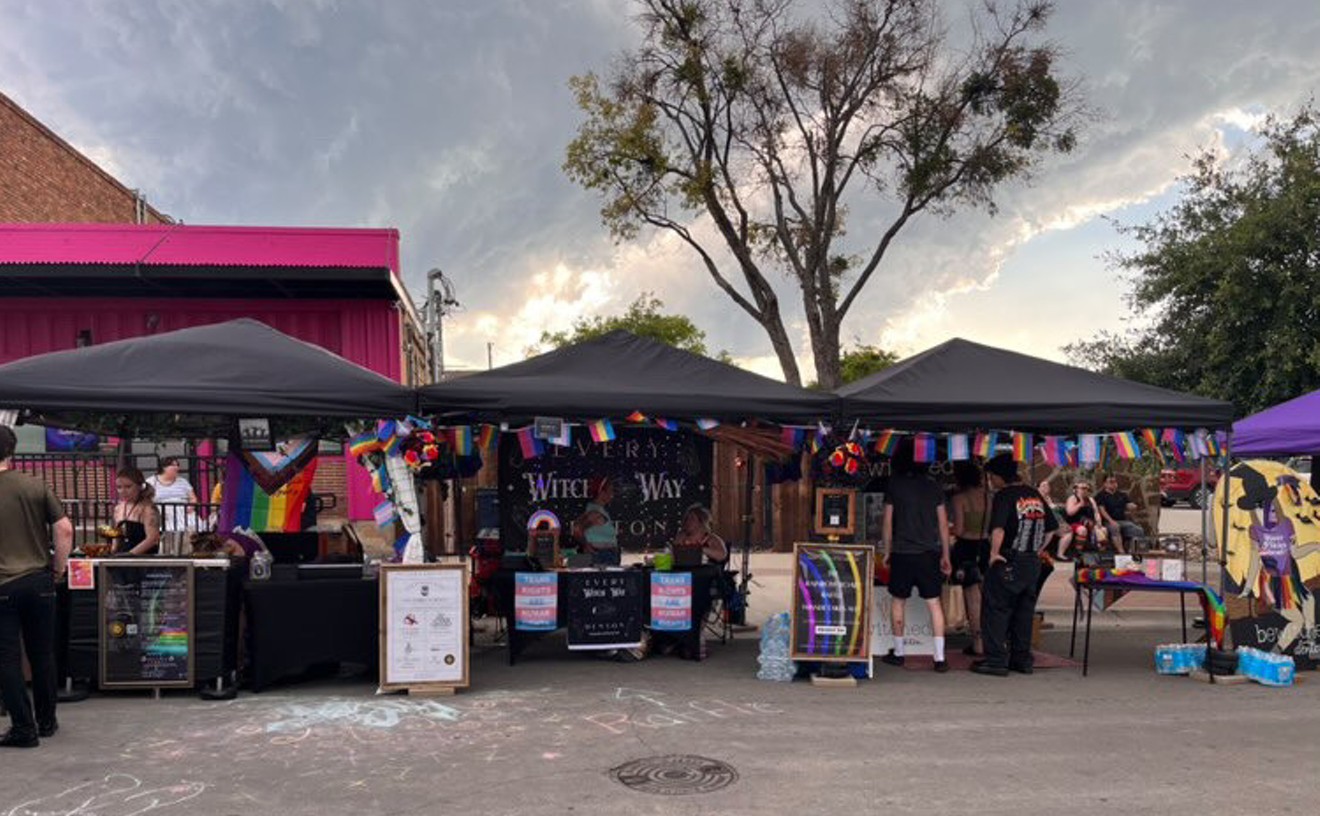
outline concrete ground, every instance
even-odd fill
[[[662,657],[628,665],[565,652],[559,640],[540,641],[513,668],[489,631],[480,636],[472,652],[472,689],[451,697],[377,696],[367,679],[341,678],[302,683],[217,704],[179,693],[157,701],[141,694],[102,695],[60,708],[62,731],[36,750],[0,754],[0,816],[186,814],[685,814],[902,813],[1059,814],[1118,808],[1127,813],[1313,812],[1320,781],[1320,683],[1309,677],[1293,689],[1204,685],[1190,679],[1154,675],[1151,647],[1177,638],[1177,610],[1133,596],[1096,618],[1090,677],[1068,667],[1003,679],[878,667],[876,677],[850,689],[756,680],[756,635],[713,647],[702,665]],[[650,783],[708,783],[710,792],[675,795],[640,792],[617,782],[610,771],[632,760],[690,754],[728,765],[717,769],[702,762],[655,772]],[[787,603],[783,557],[757,556],[750,619],[758,621]],[[1044,650],[1067,655],[1069,601],[1061,584],[1049,591]]]

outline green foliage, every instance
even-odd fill
[[[832,0],[823,7],[814,0],[637,0],[643,44],[619,58],[605,80],[591,72],[569,81],[583,119],[565,154],[564,170],[571,179],[602,197],[601,220],[616,240],[633,240],[643,228],[667,229],[689,245],[721,291],[765,329],[789,382],[800,382],[795,353],[780,308],[782,280],[791,281],[804,312],[819,382],[831,389],[842,382],[840,330],[849,311],[906,224],[921,213],[947,214],[960,206],[989,206],[996,185],[1027,173],[1043,153],[1071,150],[1079,111],[1072,88],[1057,76],[1055,48],[1039,38],[1053,7],[1043,0],[983,1],[970,52],[957,54],[947,41],[938,0]],[[847,216],[858,202],[884,203],[891,220],[848,235]],[[706,219],[711,229],[692,229]]]
[[[841,384],[848,384],[864,378],[888,368],[898,361],[898,357],[893,353],[871,345],[861,345],[843,352],[840,360]]]
[[[650,293],[642,293],[628,308],[624,314],[607,317],[582,318],[575,322],[571,331],[543,333],[540,340],[541,347],[558,348],[582,341],[596,338],[616,330],[622,330],[700,355],[707,355],[705,334],[685,315],[669,315],[661,313],[664,303]],[[727,353],[722,352],[718,359],[729,362]]]
[[[1066,348],[1072,361],[1128,378],[1232,401],[1243,415],[1320,388],[1320,186],[1320,118],[1310,102],[1289,119],[1270,118],[1262,132],[1262,145],[1242,161],[1227,163],[1211,151],[1195,158],[1192,172],[1184,178],[1185,194],[1173,208],[1143,225],[1120,227],[1142,245],[1141,250],[1112,258],[1114,265],[1131,277],[1131,304],[1150,321],[1148,328],[1118,336],[1106,334]]]

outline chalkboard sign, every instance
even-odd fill
[[[566,607],[568,648],[577,650],[631,648],[640,646],[646,615],[648,583],[646,572],[638,570],[586,570],[561,573],[560,587],[561,601]]]
[[[586,511],[592,478],[603,477],[612,480],[615,494],[607,509],[617,528],[619,545],[626,551],[666,545],[675,538],[685,510],[695,502],[710,507],[713,443],[709,438],[683,430],[671,432],[655,428],[619,428],[617,440],[594,443],[586,427],[571,427],[571,441],[567,448],[547,443],[541,456],[526,458],[515,434],[502,434],[499,447],[499,503],[501,540],[508,545],[526,540],[529,520],[540,510],[552,511],[565,525],[559,544],[561,549],[575,547],[569,536],[570,523]]]
[[[870,660],[870,627],[873,548],[869,546],[832,544],[799,543],[795,545],[791,611],[792,621],[790,655],[794,660],[860,662]]]
[[[170,563],[144,560],[119,560],[100,563],[98,576],[100,633],[100,686],[104,688],[129,687],[164,688],[194,686],[194,569],[192,563]]]

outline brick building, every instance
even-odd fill
[[[0,95],[0,222],[23,223],[42,222],[135,223],[161,224],[172,220],[147,204],[140,192],[127,187],[65,141],[4,94]]]

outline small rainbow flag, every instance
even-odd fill
[[[607,419],[601,419],[588,424],[588,428],[593,442],[598,443],[615,440],[616,434],[611,422]]]
[[[535,438],[534,429],[530,426],[520,430],[516,433],[524,459],[530,459],[540,457],[544,450],[541,440]]]
[[[695,423],[699,429],[703,431],[710,431],[717,427],[721,424],[718,420],[709,418],[698,418]]]
[[[497,436],[497,432],[495,426],[487,424],[482,426],[479,434],[477,444],[480,450],[484,452],[489,451]]]
[[[376,468],[371,471],[371,481],[373,491],[383,494],[388,493],[392,486],[392,483],[386,468],[383,463],[380,467]]]
[[[929,463],[935,461],[936,451],[935,437],[928,433],[917,433],[914,438],[914,461],[921,463]]]
[[[641,412],[636,410],[626,417],[626,421],[636,424],[646,423],[647,419],[647,416]]]
[[[376,434],[379,441],[384,444],[390,437],[398,436],[398,424],[393,420],[379,420],[377,427]]]
[[[1063,437],[1053,436],[1045,436],[1040,446],[1044,460],[1050,466],[1056,467],[1066,464],[1068,457],[1068,451]]]
[[[964,461],[970,459],[970,449],[969,436],[966,434],[950,434],[947,439],[948,457],[950,461]]]
[[[670,432],[675,432],[679,430],[679,424],[677,421],[660,418],[655,418],[654,423],[659,427]]]
[[[1098,462],[1101,458],[1102,446],[1101,436],[1094,434],[1082,434],[1079,438],[1079,460],[1082,465],[1092,465]]]
[[[1027,433],[1023,433],[1013,432],[1013,457],[1016,462],[1030,462],[1032,454],[1032,435]]]
[[[1221,455],[1221,450],[1215,433],[1206,431],[1205,434],[1205,444],[1208,455],[1216,458]]]
[[[453,444],[456,455],[464,457],[473,455],[473,438],[470,426],[460,426],[452,429]]]
[[[1151,428],[1146,428],[1141,430],[1141,438],[1148,450],[1155,452],[1159,452],[1159,436],[1156,430]]]
[[[356,458],[360,458],[374,451],[380,450],[380,445],[375,432],[369,431],[356,435],[350,440],[349,449],[350,454]]]
[[[886,430],[879,433],[874,444],[874,449],[878,454],[886,456],[891,456],[896,449],[899,439],[898,434],[893,430]]]
[[[1131,432],[1116,432],[1111,435],[1114,441],[1119,456],[1123,459],[1137,459],[1141,458],[1142,454],[1135,435]]]
[[[976,434],[974,448],[975,455],[983,459],[988,459],[992,457],[997,444],[997,434],[993,432],[984,432]]]

